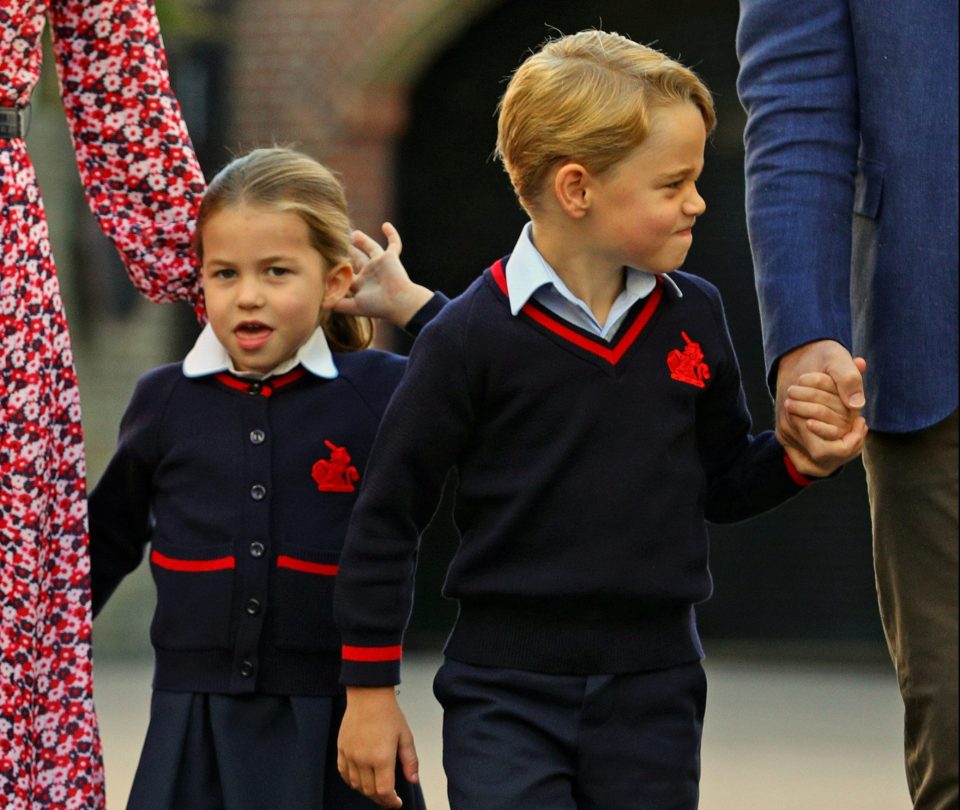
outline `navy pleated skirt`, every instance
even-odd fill
[[[376,810],[377,806],[345,784],[338,773],[336,740],[345,705],[344,697],[240,696],[155,691],[152,698],[150,723],[128,804],[128,810]],[[406,810],[425,810],[421,789],[406,782],[398,766],[397,785]]]

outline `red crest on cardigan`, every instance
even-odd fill
[[[351,457],[345,447],[338,446],[325,439],[324,443],[330,450],[330,459],[319,459],[312,467],[312,477],[316,481],[319,492],[353,492],[360,477],[357,468],[350,464]]]
[[[674,349],[667,354],[667,362],[671,378],[703,389],[710,376],[709,366],[703,361],[705,356],[699,343],[692,341],[686,332],[681,331],[685,345],[682,350]]]

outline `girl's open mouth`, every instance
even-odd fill
[[[245,323],[237,326],[234,332],[239,346],[242,350],[251,351],[262,347],[269,339],[273,332],[273,329],[261,323]]]

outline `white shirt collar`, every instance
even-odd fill
[[[505,270],[511,312],[515,316],[540,287],[551,284],[567,301],[586,307],[568,288],[532,242],[532,223],[528,222],[524,227],[508,260]],[[628,266],[625,281],[625,296],[630,305],[650,294],[656,285],[656,275]],[[682,297],[680,290],[667,274],[660,274],[665,281],[669,281],[675,292]]]
[[[211,326],[207,324],[201,332],[192,348],[185,358],[182,365],[184,375],[193,378],[228,371],[240,377],[261,379],[285,373],[300,365],[315,376],[331,379],[336,378],[339,373],[322,328],[318,327],[310,338],[301,346],[296,355],[265,374],[237,371],[227,351],[214,333]]]

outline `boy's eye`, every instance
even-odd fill
[[[285,275],[290,271],[286,268],[274,266],[267,268],[267,273],[272,276],[276,277]]]
[[[213,272],[213,277],[219,279],[225,280],[234,278],[237,274],[235,270],[227,268],[222,268]]]

